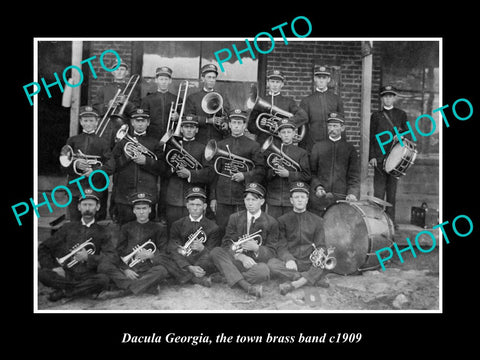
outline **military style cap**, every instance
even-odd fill
[[[388,85],[380,88],[380,96],[382,96],[386,94],[390,94],[397,95],[397,89],[394,87],[390,85]]]
[[[146,203],[151,204],[153,203],[153,199],[151,195],[148,193],[141,192],[137,193],[134,193],[129,196],[130,200],[130,201],[132,204],[133,205],[140,203]]]
[[[275,69],[273,70],[269,70],[267,73],[267,79],[279,79],[283,81],[285,81],[285,75],[279,70]]]
[[[215,72],[218,76],[218,69],[216,65],[214,64],[205,64],[201,69],[201,74],[203,77],[206,73],[211,72]]]
[[[84,198],[81,194],[78,199],[79,203],[83,200],[89,199],[93,199],[99,202],[100,200],[97,192],[90,188],[84,188],[83,191],[85,195],[85,197]]]
[[[196,125],[198,128],[198,122],[193,115],[187,115],[183,117],[181,122],[182,126],[188,124]]]
[[[229,114],[229,119],[240,119],[244,121],[247,121],[247,112],[240,109],[233,109]]]
[[[265,197],[266,191],[264,187],[257,183],[253,182],[248,184],[247,183],[245,190],[244,189],[244,194],[247,193],[252,193],[257,195],[263,198]]]
[[[93,108],[93,107],[86,105],[88,106],[84,106],[80,107],[79,112],[79,117],[86,116],[94,116],[99,117],[99,115]]]
[[[338,122],[342,124],[344,123],[343,115],[335,112],[333,112],[328,114],[327,122]]]
[[[156,70],[156,77],[164,75],[165,76],[167,76],[171,78],[173,73],[172,69],[166,66],[161,66],[163,67],[158,67]]]
[[[112,69],[116,68],[118,65],[118,68],[122,67],[122,66],[126,68],[127,69],[129,68],[128,64],[122,61],[121,61],[119,66],[118,64],[118,60],[116,60],[112,65]]]
[[[309,186],[304,182],[292,182],[290,186],[290,193],[297,192],[304,192],[307,194],[309,194]]]
[[[315,66],[314,71],[314,76],[320,75],[324,75],[331,76],[331,74],[330,69],[325,66]]]
[[[201,197],[206,199],[207,197],[206,193],[204,189],[200,187],[193,187],[189,189],[188,189],[185,195],[185,199],[188,199],[192,197]]]
[[[141,120],[142,119],[149,120],[150,118],[149,112],[148,111],[141,108],[137,108],[130,113],[130,118],[133,119]]]
[[[295,124],[289,119],[285,118],[279,121],[278,128],[277,130],[279,131],[283,128],[289,128],[296,129],[296,128]]]

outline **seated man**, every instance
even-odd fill
[[[280,285],[280,292],[284,295],[293,290],[301,287],[307,284],[312,285],[328,286],[325,282],[320,282],[326,273],[321,267],[316,267],[309,258],[314,250],[320,247],[325,247],[323,221],[320,217],[306,210],[309,197],[309,192],[308,185],[302,182],[297,182],[292,184],[290,191],[291,195],[290,200],[293,206],[293,210],[283,215],[278,218],[279,230],[278,258],[273,258],[268,261],[268,265],[272,277],[291,280]]]
[[[262,211],[260,207],[264,204],[265,190],[259,183],[249,183],[244,190],[244,201],[246,210],[242,210],[231,215],[228,222],[225,235],[222,240],[222,246],[211,249],[211,258],[218,269],[226,279],[230,287],[237,285],[247,292],[258,297],[262,297],[262,287],[260,283],[269,279],[269,270],[266,262],[275,256],[278,236],[278,225],[275,219]],[[247,241],[241,243],[240,239],[247,235]]]
[[[109,235],[104,226],[95,223],[95,216],[100,208],[100,198],[92,189],[84,188],[84,197],[78,198],[78,207],[81,217],[78,221],[72,221],[65,224],[52,236],[39,245],[38,254],[39,265],[38,278],[41,283],[56,290],[47,297],[51,301],[57,301],[65,297],[71,299],[91,294],[99,293],[108,288],[109,278],[99,271],[100,264],[114,256],[114,248]]]

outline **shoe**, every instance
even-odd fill
[[[105,290],[99,293],[97,297],[94,299],[99,300],[107,300],[122,297],[127,295],[128,293],[129,295],[129,290],[127,289],[122,289],[120,290]]]
[[[323,278],[319,280],[318,280],[316,284],[316,286],[324,288],[329,288],[330,286],[328,282]]]
[[[203,277],[199,278],[197,277],[193,277],[192,280],[193,283],[201,285],[205,287],[206,287],[210,288],[212,284],[211,279],[208,277]]]
[[[252,295],[258,298],[261,298],[263,293],[263,287],[260,285],[250,285],[247,292],[250,295]]]
[[[294,290],[296,288],[289,282],[285,283],[283,283],[279,285],[280,294],[285,295],[290,292]]]
[[[65,292],[62,290],[56,290],[54,291],[48,295],[48,300],[52,302],[56,302],[60,300],[61,299],[66,297]]]
[[[227,283],[227,282],[224,276],[219,272],[216,272],[212,274],[211,273],[210,278],[212,283]]]

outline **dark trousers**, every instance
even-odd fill
[[[394,223],[395,221],[395,212],[396,192],[398,180],[393,176],[388,174],[381,169],[375,166],[374,175],[374,196],[391,204],[393,206],[387,206],[385,210]]]
[[[300,261],[296,260],[298,270],[287,269],[285,265],[287,263],[277,258],[272,258],[267,263],[272,278],[276,278],[293,281],[297,280],[303,277],[307,280],[309,285],[314,286],[321,278],[324,273],[324,270],[318,267],[314,267],[310,261]]]

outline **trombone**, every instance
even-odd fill
[[[112,118],[116,118],[123,119],[123,114],[127,105],[128,101],[132,94],[135,87],[140,79],[140,75],[136,74],[131,76],[124,89],[125,90],[118,89],[112,100],[110,105],[100,122],[95,132],[95,134],[101,137],[105,131],[111,119]],[[122,97],[124,101],[120,107],[119,101]]]
[[[169,113],[169,117],[167,123],[166,132],[160,140],[160,144],[163,144],[165,151],[166,144],[171,136],[180,136],[181,120],[182,119],[186,103],[186,99],[188,91],[189,86],[189,82],[185,80],[180,83],[177,95],[177,97],[175,102],[172,101]],[[178,106],[181,106],[176,126],[173,119],[173,115],[178,111]]]

